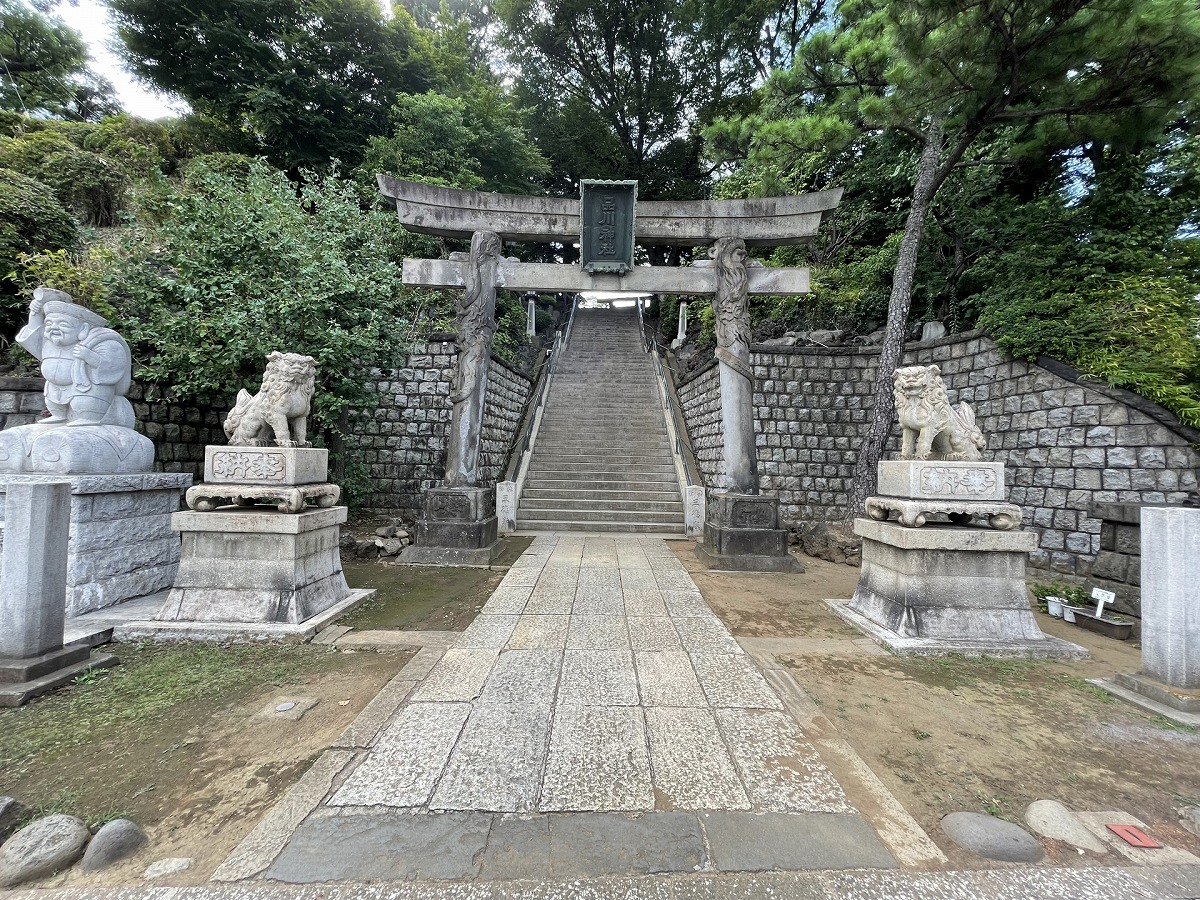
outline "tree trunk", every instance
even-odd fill
[[[902,358],[917,263],[924,229],[933,197],[937,190],[943,131],[940,120],[934,120],[926,129],[909,212],[906,221],[894,274],[885,335],[880,354],[875,389],[875,401],[870,429],[858,456],[853,491],[848,508],[847,518],[852,519],[862,513],[865,499],[876,491],[877,468],[895,413],[892,377]]]

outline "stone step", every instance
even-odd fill
[[[682,523],[673,522],[651,523],[599,522],[568,520],[538,520],[523,522],[518,515],[517,526],[518,530],[538,531],[560,531],[681,535],[685,534]]]
[[[568,506],[528,509],[522,505],[518,510],[518,520],[531,521],[565,520],[574,521],[649,523],[672,522],[677,520],[682,523],[682,506],[677,510],[660,511],[656,509],[630,510],[613,510]]]
[[[678,497],[679,491],[676,476],[662,478],[643,476],[639,476],[627,479],[583,476],[568,479],[564,478],[559,479],[535,477],[531,474],[527,479],[523,495],[529,495],[534,491],[563,493],[578,492],[580,496],[592,493],[605,493],[620,494],[639,491],[654,493],[670,493]]]
[[[530,469],[534,469],[535,463],[555,463],[558,469],[568,471],[575,469],[585,470],[589,469],[618,470],[627,467],[632,471],[646,472],[660,470],[674,472],[674,457],[665,451],[655,455],[645,454],[629,455],[580,453],[543,455],[535,454],[530,463]],[[543,466],[539,465],[537,470],[542,470]]]
[[[631,466],[607,464],[601,460],[589,465],[580,464],[572,466],[555,465],[552,460],[544,464],[534,464],[538,461],[532,461],[527,475],[530,480],[562,481],[567,480],[575,481],[598,480],[609,481],[627,478],[643,481],[653,480],[657,482],[676,479],[675,465],[647,465]]]
[[[557,500],[520,502],[518,514],[529,518],[547,515],[556,518],[568,510],[575,518],[595,517],[603,521],[628,518],[635,521],[647,517],[664,520],[670,520],[683,515],[683,506],[680,500],[669,503],[646,503],[638,501],[591,501],[562,498]]]
[[[543,435],[535,447],[535,453],[566,453],[575,455],[584,454],[633,454],[669,452],[668,445],[664,435],[654,438],[625,438],[605,432],[597,432],[593,434],[584,434],[564,430],[563,432],[548,436]]]
[[[573,498],[579,501],[596,501],[620,503],[626,502],[649,503],[667,503],[680,501],[679,490],[660,490],[625,488],[587,488],[574,481],[568,487],[526,486],[521,498],[521,504],[528,502],[552,500],[556,501],[564,497]]]

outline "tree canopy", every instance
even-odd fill
[[[82,38],[62,22],[18,0],[0,0],[0,77],[0,109],[78,120],[96,120],[118,111],[111,84],[94,73],[88,66],[88,54]]]

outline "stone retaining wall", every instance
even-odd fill
[[[45,409],[43,390],[43,379],[37,378],[2,376],[0,380],[0,430],[32,423]]]
[[[360,506],[366,512],[415,518],[420,506],[422,489],[437,483],[444,477],[445,453],[452,407],[448,394],[458,351],[455,341],[434,340],[413,350],[406,367],[390,374],[373,369],[368,376],[367,389],[377,400],[352,421],[347,447],[366,464],[373,488]],[[493,485],[501,476],[532,387],[530,379],[493,357],[490,367],[483,425],[480,465],[484,483]]]
[[[970,401],[989,443],[985,459],[1004,462],[1008,468],[1009,500],[1024,507],[1025,525],[1039,531],[1039,547],[1029,555],[1032,567],[1079,579],[1087,577],[1101,547],[1101,521],[1090,514],[1092,503],[1180,504],[1196,486],[1200,455],[1192,446],[1200,436],[1163,409],[1131,393],[1085,380],[1069,367],[1044,357],[1036,363],[1006,359],[988,336],[975,332],[909,347],[903,364],[939,364],[952,402]],[[878,352],[860,348],[774,347],[758,345],[753,348],[758,459],[762,489],[781,498],[781,514],[789,520],[832,521],[845,516],[858,451],[869,427]],[[703,475],[709,484],[718,470],[721,438],[715,364],[678,388]],[[898,446],[898,430],[893,432],[889,452]]]
[[[372,484],[360,507],[367,512],[413,518],[420,507],[421,490],[444,477],[445,450],[451,411],[449,391],[458,349],[453,335],[439,335],[413,349],[402,369],[393,370],[370,369],[365,374],[372,401],[351,416],[345,444],[352,461],[362,464]],[[197,482],[202,479],[205,445],[226,443],[222,424],[233,398],[207,403],[181,403],[156,386],[134,384],[129,394],[139,430],[155,442],[157,469],[167,472],[192,474]],[[482,433],[481,469],[485,483],[492,484],[501,477],[533,384],[528,377],[492,357]],[[0,428],[30,423],[44,408],[41,378],[0,378]]]

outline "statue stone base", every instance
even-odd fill
[[[157,621],[300,624],[351,596],[342,570],[339,553],[340,525],[347,520],[347,508],[308,509],[298,513],[283,513],[267,508],[244,509],[233,505],[209,512],[180,512],[171,517],[171,527],[182,535],[182,559],[168,599],[155,617]]]
[[[398,561],[403,564],[428,565],[466,565],[487,566],[494,560],[500,551],[494,489],[478,487],[434,487],[424,492],[422,516],[417,526],[416,543],[403,551]]]
[[[703,543],[696,548],[697,555],[708,568],[724,570],[770,572],[804,573],[804,566],[788,552],[787,531],[778,527],[778,498],[727,492],[711,492],[708,498]]]
[[[82,475],[68,476],[0,474],[0,520],[4,516],[5,495],[9,484],[67,481],[71,484],[70,518],[57,526],[70,533],[67,567],[66,614],[69,618],[161,591],[172,585],[180,556],[179,538],[171,531],[170,515],[179,509],[181,493],[192,483],[190,474],[148,473],[120,475]]]
[[[952,526],[917,528],[860,518],[855,520],[854,532],[863,538],[861,576],[852,601],[829,603],[834,612],[895,652],[928,655],[956,653],[1030,657],[1082,657],[1087,652],[1076,644],[1045,636],[1038,627],[1028,599],[1025,577],[1027,553],[1036,547],[1035,533]]]
[[[69,475],[93,473],[120,474],[145,473],[153,470],[154,447],[150,439],[128,427],[113,424],[75,425],[33,424],[0,431],[0,472]]]

